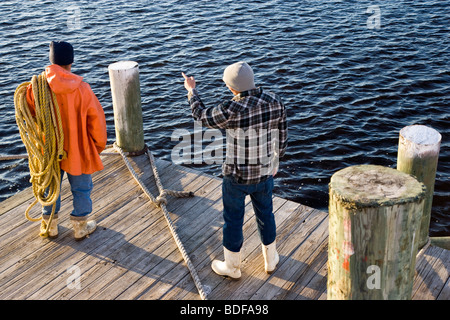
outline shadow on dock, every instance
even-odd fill
[[[72,208],[72,197],[67,179],[63,180],[60,218],[59,237],[54,240],[38,238],[39,223],[28,222],[24,216],[25,208],[34,200],[30,188],[0,203],[0,299],[171,299],[175,300],[200,299],[197,289],[159,209],[150,202],[131,176],[120,156],[102,156],[105,166],[104,170],[93,175],[94,189],[92,194],[94,209],[92,216],[98,223],[98,230],[81,242],[74,241],[69,219]],[[250,201],[247,202],[244,229],[245,242],[242,251],[242,278],[237,282],[215,275],[210,266],[212,259],[222,258],[222,225],[221,180],[202,173],[158,159],[156,162],[164,188],[196,192],[193,198],[170,198],[167,207],[180,238],[198,273],[209,299],[263,300],[270,299],[304,299],[317,300],[326,299],[328,224],[327,213],[274,196],[274,209],[278,231],[277,239],[280,261],[277,270],[271,275],[265,273],[260,241]],[[449,250],[431,246],[418,258],[412,299],[449,299]],[[158,194],[146,155],[130,158],[136,171],[154,195]],[[34,206],[31,216],[39,216],[40,208]]]

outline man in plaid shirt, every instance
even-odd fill
[[[223,175],[222,194],[224,211],[223,244],[225,261],[214,260],[211,267],[217,274],[237,279],[241,277],[240,266],[240,252],[243,242],[243,234],[242,230],[245,210],[245,196],[250,195],[256,217],[258,229],[262,243],[262,249],[265,262],[265,271],[270,274],[275,268],[279,260],[279,256],[276,249],[276,228],[272,203],[273,177],[278,169],[278,159],[284,155],[287,145],[287,125],[285,108],[279,96],[254,85],[254,75],[250,66],[244,62],[238,62],[227,67],[224,72],[223,80],[234,95],[234,98],[215,107],[206,108],[198,94],[194,77],[188,77],[183,73],[185,87],[188,91],[188,97],[194,119],[201,122],[204,127],[227,130],[227,145],[226,158],[222,168]]]

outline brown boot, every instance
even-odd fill
[[[87,220],[87,217],[77,217],[71,216],[70,218],[72,225],[74,229],[74,236],[76,241],[78,241],[82,240],[88,236],[90,234],[94,232],[97,226],[96,222],[93,220]]]

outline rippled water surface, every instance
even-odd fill
[[[103,105],[107,119],[109,143],[115,140],[112,105],[107,67],[118,60],[133,60],[139,62],[146,142],[156,157],[170,160],[171,150],[179,142],[170,140],[175,129],[185,129],[195,132],[180,71],[196,77],[200,94],[204,102],[211,106],[231,97],[221,79],[225,66],[240,60],[246,60],[254,69],[257,84],[282,96],[288,110],[290,137],[289,147],[276,180],[276,194],[312,207],[328,210],[328,182],[334,172],[351,165],[374,164],[396,168],[399,130],[408,125],[421,124],[436,128],[443,136],[436,180],[431,229],[433,235],[450,235],[449,165],[450,55],[450,1],[441,0],[429,1],[379,0],[379,21],[375,11],[368,10],[374,1],[153,1],[149,0],[118,1],[0,1],[0,99],[1,121],[0,155],[25,153],[14,118],[13,95],[15,88],[48,65],[48,45],[51,40],[67,40],[75,47],[75,61],[72,71],[82,76],[91,86]],[[0,162],[0,201],[28,186],[28,168],[26,160]],[[194,166],[207,173],[219,175],[221,166],[204,164]],[[373,28],[378,20],[380,28]]]

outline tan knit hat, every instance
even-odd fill
[[[241,61],[228,66],[224,71],[223,80],[229,87],[239,92],[247,91],[255,88],[254,79],[254,74],[252,68],[245,62]]]

